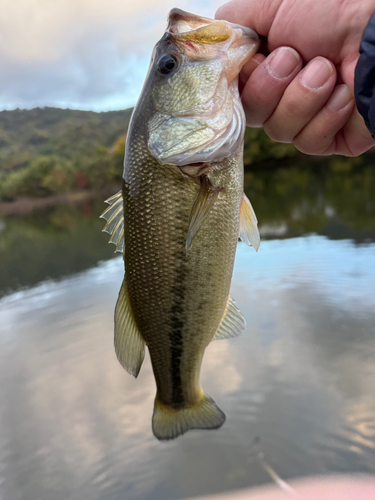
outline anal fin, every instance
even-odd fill
[[[207,215],[214,204],[222,188],[220,187],[214,187],[207,176],[201,176],[201,186],[194,202],[190,215],[188,225],[188,231],[186,243],[186,247],[187,249],[191,248],[193,240]]]
[[[258,251],[260,244],[260,238],[258,228],[258,222],[255,213],[251,204],[249,200],[244,193],[241,206],[240,225],[240,239],[245,242],[249,246],[253,246],[256,251]]]
[[[125,278],[124,279],[119,294],[115,310],[115,334],[114,339],[116,355],[122,366],[131,374],[135,377],[138,376],[145,354],[145,342],[137,326],[130,303],[128,290]]]
[[[233,299],[229,296],[226,308],[223,315],[221,322],[217,331],[212,340],[218,340],[232,338],[240,335],[246,326],[246,322],[244,318],[239,310],[235,305]]]

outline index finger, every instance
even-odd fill
[[[273,22],[282,0],[265,0],[261,2],[254,0],[250,0],[246,1],[242,0],[232,0],[218,8],[214,18],[224,20],[249,27],[255,30],[259,34],[263,36],[267,36]]]
[[[248,126],[257,127],[263,126],[264,122],[273,114],[285,90],[300,70],[302,66],[302,60],[298,53],[293,49],[289,47],[280,47],[268,56],[252,73],[243,89],[241,96],[246,116]]]

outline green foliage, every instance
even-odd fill
[[[80,204],[52,207],[26,215],[9,217],[4,221],[0,239],[0,297],[6,293],[24,286],[31,286],[47,278],[52,279],[58,279],[64,276],[76,273],[93,266],[102,260],[116,256],[111,245],[108,245],[108,234],[102,233],[104,221],[98,217],[106,206],[102,199],[94,201],[89,199]]]
[[[98,145],[109,149],[126,130],[131,116],[132,109],[118,111],[97,113],[89,111],[82,111],[47,107],[27,110],[0,111],[0,172],[9,172],[28,167],[37,156],[57,156],[63,159],[72,159],[78,154],[85,156],[95,156]]]
[[[308,161],[304,158],[291,161],[289,165],[271,169],[259,169],[246,172],[245,177],[245,191],[252,203],[258,219],[260,226],[276,227],[282,224],[288,228],[288,234],[300,234],[313,233],[324,234],[333,223],[338,227],[344,225],[347,233],[351,229],[356,231],[358,236],[360,232],[372,230],[375,226],[375,171],[372,165],[372,154],[356,158],[339,158],[335,157]]]
[[[109,184],[121,182],[126,131],[132,110],[103,113],[98,113],[50,108],[30,110],[0,111],[0,197],[0,201],[8,201],[20,196],[39,197],[78,189],[101,189]]]
[[[39,156],[33,161],[29,167],[9,174],[3,174],[0,178],[0,199],[12,199],[18,196],[45,196],[58,191],[69,189],[69,184],[68,179],[71,172],[70,164],[61,162],[59,158],[51,156]]]

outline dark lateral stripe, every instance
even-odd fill
[[[170,335],[171,345],[171,357],[172,379],[172,405],[180,405],[184,403],[183,391],[182,388],[181,365],[181,360],[183,352],[183,338],[182,334],[184,322],[181,320],[181,316],[183,308],[181,304],[175,303],[171,309],[171,323],[172,331]],[[181,287],[178,291],[183,293],[185,292],[185,288]]]
[[[171,290],[173,301],[170,312],[170,323],[171,331],[170,335],[171,349],[172,390],[172,400],[170,404],[178,407],[185,403],[182,384],[181,366],[183,351],[183,332],[185,320],[184,315],[184,304],[186,292],[186,280],[189,273],[187,263],[185,247],[185,240],[181,238],[181,245],[179,249],[176,253],[176,262],[181,262],[176,271],[175,278],[175,282]]]

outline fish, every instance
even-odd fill
[[[111,234],[110,241],[124,257],[125,274],[115,309],[115,351],[122,366],[136,378],[139,374],[147,345],[157,387],[151,429],[158,440],[170,440],[192,429],[218,429],[226,418],[213,399],[204,392],[199,382],[201,366],[205,350],[212,340],[235,337],[245,329],[245,320],[229,294],[238,238],[258,250],[260,242],[256,216],[250,202],[243,192],[243,140],[246,123],[238,89],[238,75],[242,67],[256,52],[259,46],[258,36],[253,30],[224,21],[206,18],[174,8],[169,14],[166,31],[154,48],[148,73],[141,94],[132,114],[126,141],[122,190],[107,200],[109,206],[102,215],[107,222],[103,230]]]

